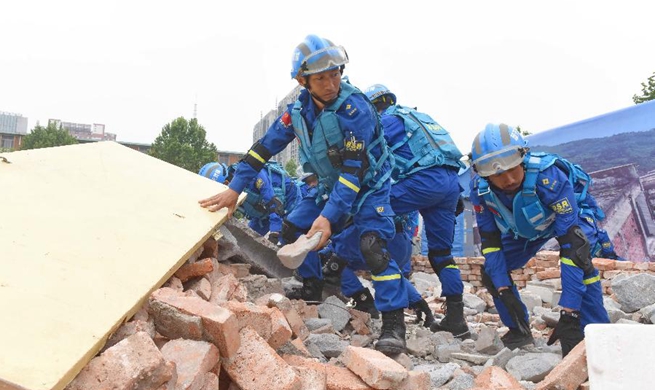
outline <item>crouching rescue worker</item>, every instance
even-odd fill
[[[524,266],[548,240],[554,237],[559,243],[562,287],[560,319],[548,341],[548,346],[560,339],[563,357],[584,338],[583,328],[589,323],[609,323],[609,317],[604,307],[598,272],[591,263],[591,250],[599,239],[595,224],[587,220],[589,205],[596,204],[588,190],[591,180],[581,168],[555,155],[530,152],[520,132],[504,124],[489,124],[474,139],[470,156],[476,173],[471,183],[471,196],[482,241],[482,250],[485,260],[482,272],[482,282],[492,295],[501,320],[510,330],[501,338],[507,348],[513,349],[532,343],[533,339],[528,320],[528,313],[509,272]]]

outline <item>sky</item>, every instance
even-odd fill
[[[474,136],[488,123],[505,123],[535,133],[633,105],[632,96],[641,93],[641,86],[655,71],[655,35],[651,32],[655,1],[489,1],[481,0],[459,1],[276,1],[155,1],[23,0],[2,3],[0,10],[0,111],[18,113],[28,118],[28,130],[53,118],[68,122],[105,124],[107,132],[117,134],[117,141],[152,143],[166,124],[179,117],[192,118],[196,111],[198,120],[219,150],[243,152],[252,145],[252,127],[298,83],[290,78],[291,53],[307,34],[317,34],[345,47],[351,59],[344,72],[360,90],[379,82],[395,92],[399,104],[415,107],[428,114],[448,130],[461,150],[467,154]]]

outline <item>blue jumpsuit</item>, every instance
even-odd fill
[[[287,176],[282,177],[278,172],[271,170],[270,175],[271,184],[273,188],[282,188],[282,185],[284,185],[284,209],[285,215],[291,212],[299,201],[301,197],[300,190],[296,184],[292,179]],[[270,230],[279,232],[279,230],[274,230]],[[284,178],[284,183],[281,182]]]
[[[367,186],[362,186],[357,170],[363,170],[365,153],[355,153],[359,150],[374,144],[378,122],[376,110],[363,94],[358,91],[349,95],[335,111],[340,129],[351,150],[347,149],[344,141],[343,149],[350,152],[342,155],[342,168],[338,171],[338,179],[330,190],[327,200],[322,197],[317,201],[318,192],[312,192],[298,203],[296,207],[285,219],[297,229],[295,237],[308,231],[316,218],[322,216],[329,220],[335,233],[340,227],[350,216],[360,236],[373,231],[384,241],[389,242],[394,235],[393,211],[389,203],[390,180],[380,180],[381,184],[378,189],[371,189]],[[377,296],[375,301],[377,309],[382,312],[408,307],[407,292],[400,269],[392,257],[385,269],[371,276]],[[293,103],[271,126],[259,142],[259,147],[273,155],[277,154],[296,138],[292,118]],[[296,102],[301,104],[300,114],[310,132],[316,131],[315,127],[321,123],[320,118],[324,111],[319,111],[307,90],[302,90]],[[250,164],[243,160],[238,166],[234,180],[230,184],[231,189],[240,192],[256,173]],[[313,251],[308,256],[308,260],[298,268],[298,273],[304,278],[322,278],[321,264],[317,252]],[[390,166],[386,161],[374,177],[379,179],[389,172]],[[311,145],[300,139],[300,149],[308,154],[315,153]],[[379,144],[370,151],[375,158],[379,158],[384,152]],[[347,90],[353,88],[342,82],[340,96]],[[312,169],[319,175],[319,182],[328,179]],[[338,233],[333,240],[336,245],[339,241]]]
[[[418,210],[423,217],[429,252],[428,259],[436,269],[442,268],[438,275],[442,285],[442,296],[459,295],[463,293],[463,285],[459,269],[454,263],[451,252],[455,226],[455,209],[462,189],[458,180],[458,168],[442,165],[437,165],[415,172],[393,184],[391,190],[391,203],[396,214],[402,215]],[[384,114],[381,119],[388,144],[395,145],[401,142],[406,136],[404,121],[395,115]],[[407,160],[411,160],[414,156],[407,142],[393,152]]]
[[[518,291],[511,279],[510,272],[525,265],[549,239],[565,235],[572,226],[578,225],[587,237],[592,248],[597,242],[597,231],[595,225],[582,216],[576,203],[574,190],[566,174],[553,165],[538,173],[536,184],[536,194],[542,205],[554,211],[554,228],[551,234],[544,237],[529,239],[514,234],[511,230],[501,235],[501,248],[485,248],[485,235],[497,233],[501,231],[495,219],[502,220],[501,212],[490,206],[478,192],[480,178],[476,175],[471,182],[471,198],[480,232],[483,239],[483,253],[485,258],[484,271],[491,279],[496,289],[505,286],[512,288],[518,298]],[[609,323],[609,317],[603,305],[602,294],[598,272],[595,268],[586,276],[583,270],[573,264],[561,262],[562,295],[559,302],[560,306],[580,311],[582,327],[589,323]],[[512,211],[514,196],[523,196],[520,189],[516,194],[508,195],[490,185],[489,188],[506,208]],[[503,323],[510,328],[517,327],[503,303],[499,298],[494,297],[494,302]],[[528,318],[527,310],[523,304],[526,322]]]
[[[246,216],[249,220],[249,227],[261,235],[265,235],[268,231],[280,232],[282,225],[282,219],[272,208],[274,205],[270,203],[274,196],[274,191],[267,171],[264,169],[257,173],[256,180],[251,181],[247,187],[248,191],[255,194],[259,194],[260,198],[258,202],[254,203],[252,197],[248,196],[244,202],[249,202],[251,207],[259,210],[251,214],[246,210],[251,210],[251,208],[242,206],[240,209]],[[248,198],[251,198],[250,203]]]

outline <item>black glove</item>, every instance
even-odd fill
[[[568,312],[562,309],[560,313],[560,318],[553,332],[548,340],[547,345],[553,345],[559,338],[562,350],[562,357],[564,357],[580,342],[584,339],[584,335],[579,318],[580,314],[578,311]]]
[[[341,282],[341,275],[347,264],[347,262],[332,252],[329,256],[325,256],[321,258],[322,264],[322,270],[323,276],[325,283],[337,286],[340,286]]]
[[[278,244],[280,232],[270,232],[268,236],[268,240],[272,243],[276,245]]]
[[[465,209],[463,198],[461,195],[458,199],[458,200],[455,211],[455,216],[459,216]]]
[[[524,335],[530,335],[531,333],[530,327],[528,323],[525,318],[525,310],[523,305],[517,296],[516,296],[511,288],[507,288],[499,292],[501,300],[506,307],[512,319],[516,325],[518,330]]]

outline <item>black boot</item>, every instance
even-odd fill
[[[462,295],[446,296],[446,304],[445,317],[439,322],[434,322],[430,328],[432,332],[443,331],[447,331],[453,334],[457,338],[462,340],[470,338],[470,331],[468,328],[463,312],[464,305],[462,299]]]
[[[435,321],[433,314],[427,303],[423,298],[420,301],[410,304],[410,308],[414,310],[417,317],[416,322],[417,324],[423,321],[423,325],[425,327],[429,328]],[[423,314],[425,314],[425,319],[423,319]]]
[[[382,326],[380,336],[375,346],[375,349],[385,354],[391,356],[406,352],[406,346],[405,333],[406,331],[404,319],[404,309],[399,309],[386,312],[382,312]]]
[[[518,329],[513,328],[509,328],[509,330],[506,334],[501,337],[501,341],[503,342],[504,346],[511,350],[525,346],[530,344],[534,344],[534,340],[532,334],[524,334]]]
[[[322,294],[324,285],[324,281],[317,278],[305,278],[303,281],[303,286],[299,288],[294,288],[286,294],[286,297],[290,299],[301,299],[307,301],[311,301],[318,302],[322,301]]]
[[[371,316],[371,318],[379,319],[380,314],[375,305],[373,296],[368,288],[364,288],[356,293],[351,297],[355,303],[354,308],[360,311],[369,313]]]

